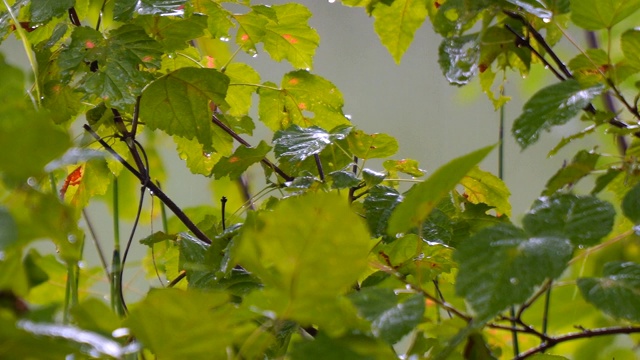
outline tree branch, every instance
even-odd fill
[[[130,164],[124,159],[103,140],[99,136],[89,125],[86,124],[82,127],[90,134],[113,156],[128,170],[141,181],[145,187],[146,187],[171,210],[192,233],[201,240],[211,245],[211,239],[199,229],[183,211],[155,184],[149,180],[145,183],[145,178]]]

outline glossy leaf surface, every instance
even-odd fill
[[[227,176],[231,179],[236,179],[252,165],[261,161],[271,149],[271,147],[265,143],[267,142],[261,141],[256,148],[249,148],[245,146],[239,146],[233,154],[228,157],[224,157],[217,162],[213,169],[213,173],[216,178]]]

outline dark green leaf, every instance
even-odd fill
[[[360,314],[366,319],[371,322],[371,330],[374,335],[382,339],[391,345],[396,343],[415,328],[422,321],[425,308],[425,299],[421,294],[417,294],[402,298],[396,295],[392,289],[380,288],[365,288],[360,291],[352,294],[350,298],[356,306]]]
[[[537,141],[540,134],[543,130],[548,130],[552,127],[566,123],[588,105],[593,98],[602,92],[604,86],[600,85],[586,89],[582,89],[576,80],[568,80],[563,82],[549,86],[539,91],[531,97],[523,107],[523,113],[514,122],[512,133],[523,150]]]
[[[491,152],[494,146],[489,146],[473,152],[453,160],[437,170],[425,181],[413,187],[406,195],[405,199],[394,211],[389,221],[389,226],[388,233],[393,236],[398,233],[405,232],[411,228],[419,226],[429,215],[441,199],[455,187],[469,171],[470,171]]]
[[[489,346],[485,340],[481,333],[473,333],[467,337],[467,341],[465,345],[464,351],[464,355],[465,359],[484,360],[496,360],[498,359],[492,352]]]
[[[460,245],[455,255],[460,267],[456,282],[456,292],[466,298],[472,306],[481,322],[488,320],[511,305],[522,303],[533,293],[535,287],[541,285],[545,279],[558,277],[562,274],[573,251],[573,247],[568,239],[555,236],[538,236],[530,237],[521,230],[509,224],[502,224],[482,230]]]
[[[629,29],[621,35],[621,48],[629,64],[637,68],[640,68],[640,29]],[[640,4],[637,0],[636,3]]]
[[[593,196],[578,196],[571,194],[559,194],[549,197],[543,197],[537,200],[522,220],[524,229],[533,236],[555,236],[570,239],[574,246],[582,245],[591,246],[596,244],[613,229],[615,211],[612,205]]]
[[[304,341],[294,343],[290,352],[291,359],[296,360],[334,360],[338,359],[345,360],[376,360],[393,359],[398,357],[389,345],[381,341],[359,334],[350,334],[337,338],[331,338],[321,331],[312,341]]]
[[[381,183],[386,178],[386,174],[382,172],[377,172],[367,168],[365,168],[362,172],[362,176],[365,183],[368,187],[372,187],[377,185]]]
[[[223,157],[216,164],[213,169],[213,175],[217,178],[227,176],[231,179],[239,178],[250,166],[264,159],[271,149],[272,148],[263,141],[261,141],[256,148],[251,148],[244,146],[239,146],[233,154],[229,157]]]
[[[633,188],[628,191],[624,197],[621,205],[624,215],[629,219],[635,224],[640,224],[640,184],[636,184]]]
[[[361,180],[351,171],[335,171],[328,174],[329,178],[331,178],[332,184],[332,189],[341,189],[354,187],[360,184]]]
[[[464,31],[472,27],[480,16],[481,12],[489,7],[491,1],[480,0],[469,2],[465,0],[448,0],[434,9],[435,13],[430,13],[434,29],[438,33],[444,37],[448,37],[460,35]]]
[[[400,63],[402,57],[409,47],[417,30],[422,24],[428,15],[427,11],[426,2],[419,0],[395,0],[389,4],[383,2],[374,9],[372,14],[375,19],[374,24],[374,28],[382,43],[388,50],[396,62]]]
[[[30,8],[31,12],[31,22],[36,23],[43,23],[49,21],[51,18],[60,16],[66,13],[67,10],[73,6],[74,6],[75,0],[32,0]]]
[[[184,10],[183,10],[186,0],[120,0],[115,2],[113,13],[114,13],[114,19],[121,21],[130,19],[134,14],[141,15],[171,15],[175,16],[183,14]]]
[[[326,147],[335,141],[343,139],[347,136],[344,131],[328,132],[321,128],[314,126],[307,128],[302,128],[297,125],[293,125],[285,130],[280,130],[275,132],[272,141],[275,146],[274,152],[277,158],[285,160],[292,164],[300,162],[308,157],[319,153]]]
[[[556,174],[550,178],[546,185],[543,195],[549,196],[565,186],[574,184],[578,181],[592,172],[595,168],[595,166],[600,156],[599,154],[590,152],[585,150],[580,150],[574,157],[571,163],[557,171]]]
[[[505,0],[510,3],[511,3],[521,9],[528,13],[540,18],[545,19],[552,19],[553,13],[545,8],[541,2],[537,0]]]
[[[367,134],[361,130],[352,130],[347,138],[349,143],[349,147],[352,153],[362,159],[383,158],[394,155],[398,149],[398,143],[396,139],[386,134],[381,133]]]
[[[339,125],[348,125],[349,122],[342,112],[343,102],[342,95],[335,85],[320,76],[314,75],[304,70],[298,70],[286,74],[282,81],[281,89],[276,89],[273,83],[265,83],[258,92],[260,98],[259,109],[260,120],[273,131],[285,129],[294,124],[304,127],[317,126],[324,129],[332,129]],[[311,114],[316,115],[311,118]]]
[[[571,18],[576,25],[588,30],[597,30],[610,28],[621,21],[630,16],[640,8],[640,0],[582,0],[580,1],[571,1]]]
[[[394,209],[403,199],[399,192],[392,188],[380,185],[378,185],[371,188],[368,195],[363,202],[367,223],[371,232],[371,237],[379,237],[385,235],[386,233],[388,221]]]
[[[640,295],[640,265],[636,263],[618,261],[606,263],[603,272],[603,277],[599,278],[582,278],[578,279],[578,286],[584,298],[588,301],[607,314],[616,318],[622,318],[636,322],[640,322],[640,305],[637,300]]]
[[[213,142],[214,132],[211,121],[211,110],[208,101],[214,101],[217,105],[226,104],[225,98],[229,80],[227,76],[214,69],[181,68],[156,80],[145,89],[140,105],[140,116],[149,128],[162,130],[171,135],[176,135],[189,139],[197,138],[204,147],[204,151],[210,152],[215,146]]]
[[[623,171],[615,168],[609,168],[606,173],[596,178],[596,182],[594,187],[589,194],[596,195],[607,187],[611,182],[617,178],[617,176],[623,173]]]
[[[162,16],[140,16],[135,19],[134,23],[144,28],[147,33],[162,45],[166,52],[170,52],[183,49],[189,46],[188,42],[203,35],[204,30],[207,26],[207,17],[199,15],[194,15],[187,18],[181,18]]]
[[[12,215],[4,206],[0,206],[0,251],[4,251],[6,249],[18,240],[18,229]]]
[[[81,109],[81,93],[73,91],[71,87],[65,85],[58,81],[51,81],[44,84],[42,104],[49,112],[49,116],[52,121],[57,124],[61,124],[70,120],[74,119]]]
[[[459,86],[465,85],[478,73],[478,62],[480,58],[479,34],[464,35],[466,36],[445,38],[442,42],[439,48],[439,63],[445,77],[451,84]]]
[[[152,246],[157,243],[160,242],[168,240],[176,240],[176,236],[167,234],[165,232],[161,231],[156,231],[158,232],[155,232],[151,235],[144,238],[139,241],[142,245]]]

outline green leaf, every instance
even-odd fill
[[[260,75],[252,68],[249,65],[241,63],[231,63],[226,67],[225,74],[229,77],[230,81],[229,87],[227,92],[226,101],[229,105],[228,115],[239,116],[246,115],[250,110],[252,102],[252,96],[260,82]]]
[[[398,356],[389,345],[383,342],[361,334],[346,334],[338,338],[330,338],[322,331],[312,340],[301,341],[293,343],[289,356],[294,360],[333,360],[337,359],[352,360],[378,360],[393,359]]]
[[[607,314],[616,318],[622,318],[636,322],[640,322],[640,304],[636,301],[640,295],[640,264],[629,262],[616,261],[604,264],[603,277],[599,278],[579,278],[577,283],[583,297],[588,301]]]
[[[49,116],[52,121],[57,124],[61,124],[66,122],[75,118],[80,111],[81,107],[81,93],[74,91],[70,86],[66,86],[59,81],[51,81],[44,84],[43,89],[43,98],[42,104],[49,112]]]
[[[180,18],[164,16],[138,16],[133,23],[142,27],[152,37],[161,44],[166,52],[170,52],[183,49],[189,46],[188,42],[203,35],[204,30],[207,26],[207,17],[195,14],[187,18]]]
[[[424,176],[425,172],[419,168],[419,164],[416,160],[410,159],[403,159],[401,160],[385,160],[383,163],[383,167],[390,173],[390,177],[395,177],[398,172],[407,174],[413,177],[419,177]]]
[[[492,352],[490,347],[485,340],[481,333],[476,332],[471,334],[467,337],[467,341],[465,345],[464,351],[464,355],[466,359],[487,360],[496,360],[498,359]]]
[[[609,28],[635,13],[640,7],[640,0],[583,0],[578,2],[573,0],[571,3],[571,18],[575,24],[587,30],[597,30]]]
[[[394,59],[396,63],[400,63],[401,59],[413,40],[415,33],[427,17],[427,3],[423,0],[395,0],[389,4],[384,2],[375,7],[372,14],[375,19],[374,24],[374,28],[382,43],[388,50]]]
[[[623,214],[635,224],[640,224],[640,183],[637,184],[626,193],[624,197],[621,205]]]
[[[448,0],[429,12],[431,17],[434,30],[441,35],[445,37],[457,36],[474,25],[479,18],[482,11],[490,7],[492,1],[479,0],[471,2],[464,0]]]
[[[468,201],[475,204],[483,203],[493,207],[500,214],[505,214],[510,217],[511,215],[511,203],[509,202],[510,192],[503,181],[494,175],[488,172],[480,170],[478,167],[475,167],[466,174],[460,182],[464,188]]]
[[[258,7],[254,6],[251,12],[240,15],[235,15],[234,18],[239,24],[239,28],[236,37],[236,42],[243,50],[252,55],[257,54],[256,45],[257,44],[262,41],[266,33],[266,26],[269,21],[269,18],[262,15],[257,11]]]
[[[372,169],[365,168],[362,172],[362,177],[365,182],[366,186],[371,187],[375,186],[381,183],[386,178],[386,174],[383,172],[379,172],[371,170]]]
[[[522,221],[524,229],[530,234],[537,236],[555,236],[570,239],[575,246],[593,246],[612,231],[615,217],[615,211],[612,205],[593,196],[579,196],[571,194],[559,194],[549,197],[543,197],[535,201],[533,205]]]
[[[220,159],[213,169],[213,175],[217,178],[227,176],[231,179],[239,178],[250,166],[263,160],[272,148],[263,141],[260,142],[256,148],[252,148],[244,146],[239,146],[233,154],[229,157],[224,157]]]
[[[173,139],[177,146],[177,152],[179,157],[186,162],[186,165],[193,174],[199,174],[207,176],[211,175],[213,168],[217,162],[221,159],[222,155],[216,152],[204,151],[203,149],[203,145],[198,142],[194,139],[190,140],[178,136],[174,136]]]
[[[630,29],[623,33],[620,40],[621,44],[621,48],[628,63],[636,68],[640,68],[640,29]],[[639,4],[640,4],[640,1],[635,1]]]
[[[203,12],[207,14],[207,24],[209,32],[214,39],[228,39],[230,30],[234,25],[230,19],[231,13],[220,4],[216,2],[206,1],[199,4],[204,8]]]
[[[140,105],[140,117],[150,129],[159,129],[171,135],[177,135],[190,140],[195,137],[203,146],[205,151],[210,152],[216,147],[213,143],[214,131],[211,121],[211,112],[209,101],[221,106],[226,106],[225,98],[229,82],[229,78],[217,70],[200,68],[181,68],[156,80],[147,87],[143,93]]]
[[[581,179],[588,175],[593,171],[600,156],[599,154],[590,152],[585,150],[581,150],[575,155],[570,164],[562,168],[548,180],[543,195],[549,196],[565,186],[574,184]]]
[[[553,13],[545,8],[544,4],[543,4],[538,0],[505,0],[514,5],[528,13],[540,18],[545,19],[552,19]]]
[[[151,290],[148,295],[132,309],[124,323],[141,343],[158,356],[175,359],[182,358],[227,358],[227,347],[232,345],[233,339],[244,331],[251,331],[251,327],[243,326],[244,321],[240,318],[236,307],[229,302],[229,296],[223,293],[213,292],[202,293],[194,290],[184,291],[173,289]],[[186,342],[191,346],[183,346]]]
[[[538,353],[540,354],[536,354],[530,357],[531,360],[569,360],[568,358],[561,356],[557,355],[543,354]]]
[[[335,171],[328,174],[331,179],[332,183],[332,189],[341,189],[354,187],[360,184],[361,180],[351,171]]]
[[[294,124],[304,127],[316,126],[326,129],[332,129],[336,126],[350,124],[342,112],[342,108],[344,103],[342,95],[335,85],[323,78],[303,70],[298,70],[286,74],[283,78],[281,88],[276,90],[274,83],[265,83],[258,91],[260,99],[259,110],[260,120],[273,131],[285,129]],[[311,118],[311,114],[316,115]]]
[[[277,158],[288,162],[294,164],[302,161],[308,157],[320,153],[326,147],[335,141],[344,139],[350,128],[339,128],[332,132],[328,132],[320,127],[314,126],[307,128],[302,128],[297,125],[293,125],[285,130],[279,130],[275,132],[272,141],[275,146],[274,152]]]
[[[451,84],[459,86],[465,85],[478,73],[478,64],[480,57],[479,34],[470,34],[465,36],[445,38],[442,42],[439,48],[439,57],[438,61],[445,77]]]
[[[32,0],[30,8],[31,12],[31,17],[30,21],[34,23],[43,23],[48,21],[54,17],[57,17],[65,14],[68,9],[74,6],[75,0]]]
[[[398,191],[392,188],[380,185],[376,185],[369,190],[369,194],[365,199],[363,203],[365,211],[367,223],[371,232],[371,236],[375,238],[385,235],[387,232],[387,225],[392,213],[396,206],[402,202],[403,198]]]
[[[425,298],[420,294],[416,294],[402,298],[396,295],[392,289],[384,288],[365,288],[353,294],[349,297],[357,307],[360,314],[366,319],[371,322],[371,330],[374,336],[378,337],[392,345],[401,340],[405,335],[409,333],[422,321],[425,309]]]
[[[413,187],[406,195],[405,199],[393,212],[389,221],[389,225],[388,234],[394,236],[395,234],[408,231],[410,228],[419,226],[428,216],[442,198],[453,189],[463,178],[468,173],[491,152],[494,146],[488,146],[453,160],[438,169],[425,181]]]
[[[568,65],[576,80],[580,83],[582,87],[587,87],[596,85],[599,83],[606,83],[605,75],[606,77],[610,66],[609,65],[609,58],[606,52],[601,49],[588,49],[586,52],[578,55],[569,61]]]
[[[555,236],[529,236],[521,230],[510,224],[500,224],[483,230],[460,244],[455,255],[460,267],[456,282],[456,292],[466,298],[476,312],[480,322],[487,321],[511,305],[522,303],[533,293],[535,287],[541,284],[547,278],[555,278],[561,275],[571,257],[573,247],[568,239]]]
[[[4,251],[10,246],[18,240],[18,230],[15,221],[10,213],[4,206],[0,206],[0,251]]]
[[[254,306],[271,311],[283,318],[299,321],[302,325],[317,324],[328,331],[336,331],[346,326],[344,318],[335,313],[345,311],[344,305],[337,299],[361,277],[367,265],[367,255],[372,245],[365,224],[350,208],[345,199],[337,195],[319,192],[284,199],[278,203],[272,211],[260,213],[254,222],[245,224],[235,252],[235,259],[245,268],[260,278],[264,283],[264,290],[254,294]],[[307,222],[300,219],[313,220]]]
[[[551,127],[564,124],[576,115],[590,103],[592,99],[603,91],[603,86],[599,85],[586,89],[582,89],[576,80],[569,80],[549,86],[539,91],[531,97],[523,107],[523,112],[514,122],[512,133],[523,150],[537,141],[541,131],[546,130],[550,130]]]
[[[89,298],[74,306],[71,310],[71,314],[76,325],[84,329],[107,335],[109,335],[121,325],[121,321],[105,302],[97,298]]]
[[[595,195],[603,190],[623,172],[622,170],[613,168],[609,168],[606,173],[596,178],[595,184],[593,188],[590,193],[591,195]],[[624,207],[623,210],[624,213]]]
[[[361,130],[355,130],[350,132],[347,138],[351,152],[361,159],[384,158],[394,155],[398,150],[398,141],[393,137],[384,133],[367,134]]]
[[[316,31],[310,27],[307,23],[312,14],[306,7],[301,4],[292,3],[281,5],[275,5],[271,7],[274,10],[277,17],[277,22],[269,21],[265,28],[264,43],[264,49],[274,60],[279,61],[286,59],[296,68],[309,70],[312,68],[313,58],[316,49],[319,43],[319,37]]]

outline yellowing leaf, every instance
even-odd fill
[[[350,133],[347,138],[349,145],[349,147],[353,154],[362,159],[383,158],[394,155],[398,149],[398,144],[396,139],[386,134],[379,133],[371,134],[367,134],[360,130],[355,130]]]
[[[384,3],[378,4],[373,11],[373,15],[375,19],[374,28],[381,41],[389,51],[396,62],[399,63],[412,41],[415,33],[427,17],[427,5],[425,0],[395,0],[389,6]]]
[[[489,172],[483,171],[476,167],[468,173],[463,178],[460,183],[465,189],[465,195],[469,201],[476,204],[483,203],[493,207],[500,214],[504,214],[511,217],[511,205],[509,201],[510,192],[502,180]]]

